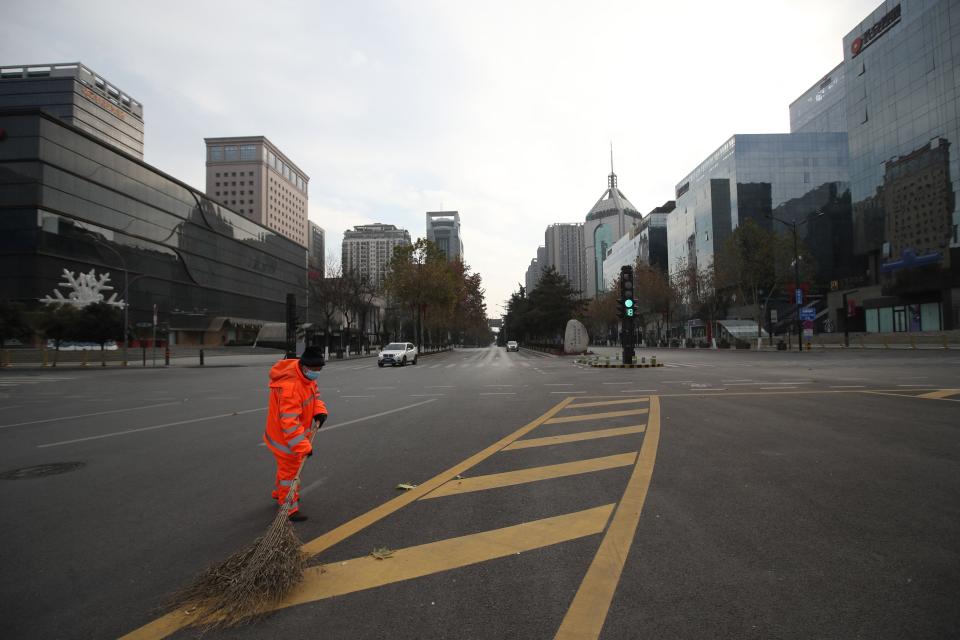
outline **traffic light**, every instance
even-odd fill
[[[620,298],[618,306],[623,309],[623,314],[619,317],[624,318],[632,319],[635,315],[634,285],[633,280],[633,267],[628,265],[621,268],[620,289]]]

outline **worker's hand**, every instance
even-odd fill
[[[323,425],[326,419],[328,414],[324,413],[321,413],[314,416],[314,420],[316,425],[316,429],[320,429]]]

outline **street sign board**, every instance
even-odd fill
[[[800,320],[815,320],[816,316],[816,309],[812,308],[804,308],[800,310]]]
[[[778,319],[778,313],[776,309],[772,309],[770,310],[770,314],[771,322],[773,323],[777,323]]]
[[[803,294],[802,289],[796,287],[795,292],[795,301],[797,305],[802,304],[803,300]]]

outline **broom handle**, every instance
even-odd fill
[[[299,487],[300,483],[300,476],[308,455],[303,455],[300,462],[297,473],[288,492],[284,505],[288,507],[292,504],[292,499]],[[315,436],[319,428],[311,428],[309,434],[308,438],[312,445]]]

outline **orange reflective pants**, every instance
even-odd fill
[[[276,499],[281,507],[286,500],[290,489],[300,467],[301,456],[282,456],[274,453],[277,467],[275,484],[275,488],[271,496]],[[299,491],[297,486],[289,513],[294,513],[298,511]]]

